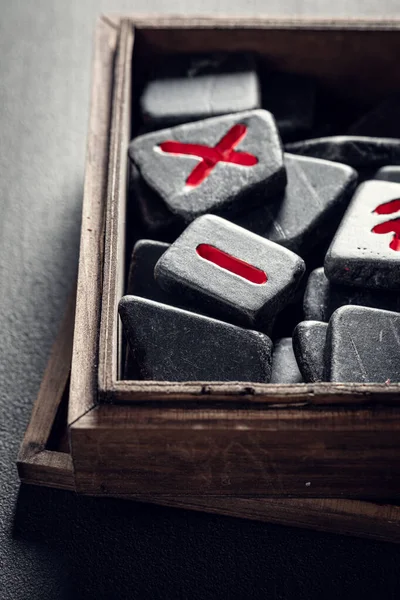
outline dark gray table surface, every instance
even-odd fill
[[[106,599],[209,598],[337,598],[341,597],[398,598],[400,593],[399,546],[233,519],[118,501],[77,497],[71,493],[19,485],[14,462],[76,272],[89,96],[90,68],[94,19],[101,12],[236,14],[302,17],[400,17],[399,0],[361,0],[351,3],[346,0],[287,0],[284,4],[278,0],[170,0],[104,1],[96,0],[0,0],[0,317],[0,600],[86,598]]]

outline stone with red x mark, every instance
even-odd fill
[[[286,178],[280,138],[272,115],[265,110],[253,110],[195,122],[141,136],[132,141],[129,148],[129,155],[145,183],[151,191],[156,193],[169,212],[187,223],[201,215],[209,212],[227,216],[273,200],[285,188]]]
[[[366,182],[359,187],[344,217],[326,256],[324,266],[326,275],[330,281],[343,284],[368,288],[400,290],[400,184],[377,180]]]

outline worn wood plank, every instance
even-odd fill
[[[84,193],[76,308],[76,315],[70,393],[69,422],[72,423],[93,406],[97,396],[97,373],[103,257],[104,231],[104,208],[107,185],[107,178],[109,135],[109,122],[112,98],[111,94],[113,77],[113,62],[118,33],[115,28],[101,19],[98,24],[93,67],[92,93]]]
[[[70,375],[75,305],[75,293],[71,293],[59,333],[53,347],[32,412],[31,417],[20,448],[17,461],[18,472],[21,480],[27,483],[35,483],[41,485],[49,485],[66,489],[75,489],[71,457],[69,453],[46,450],[47,446]]]
[[[174,507],[208,512],[267,522],[275,523],[396,542],[400,540],[400,507],[388,504],[379,504],[362,501],[322,499],[276,499],[221,497],[217,498],[202,496],[195,497],[185,496],[180,497],[145,495],[137,493],[127,496],[133,500],[144,501]],[[74,490],[75,484],[71,456],[67,453],[45,450],[64,393],[63,386],[67,385],[71,361],[75,298],[74,293],[70,299],[64,320],[54,346],[19,456],[18,468],[21,481],[32,484]],[[100,495],[104,492],[100,489],[93,493]],[[114,495],[123,497],[127,497],[123,492]]]
[[[257,405],[260,409],[262,405],[268,408],[278,407],[323,406],[352,406],[356,407],[378,405],[396,406],[400,405],[400,384],[351,384],[329,383],[301,384],[266,384],[247,382],[171,382],[149,381],[116,381],[108,391],[108,395],[116,402],[121,403],[142,404],[146,402],[148,406],[159,404],[175,406],[180,404],[190,405],[198,403],[205,407],[220,402],[228,406],[239,407]]]
[[[107,199],[105,208],[106,218],[104,249],[104,277],[102,294],[98,378],[100,395],[107,396],[107,391],[118,376],[118,365],[120,342],[118,334],[118,319],[117,304],[123,293],[126,200],[127,194],[127,157],[126,153],[130,134],[132,51],[134,35],[131,22],[123,20],[121,24],[116,63],[114,73],[113,106],[111,121],[110,159],[109,161]]]
[[[297,497],[398,498],[400,494],[400,409],[385,408],[356,410],[300,408],[261,410],[210,409],[194,408],[190,410],[101,405],[76,422],[71,430],[71,440],[76,476],[77,490],[84,493],[136,493],[178,496],[192,495],[260,497]]]

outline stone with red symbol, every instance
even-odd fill
[[[163,202],[169,212],[186,222],[190,222],[202,214],[211,213],[229,216],[274,199],[286,186],[286,178],[281,143],[273,116],[265,110],[253,110],[245,112],[212,118],[163,130],[137,137],[129,145],[129,156],[139,171],[145,183]]]
[[[330,281],[347,285],[367,288],[400,290],[400,184],[382,181],[369,181],[362,184],[358,189],[347,210],[325,258],[324,268],[326,275]]]
[[[387,383],[400,382],[400,313],[359,306],[343,306],[334,312],[328,324],[325,350],[326,380],[334,382]]]
[[[275,316],[291,299],[305,270],[305,264],[301,258],[285,248],[217,216],[211,215],[203,215],[189,225],[183,233],[166,251],[157,263],[155,269],[155,277],[160,286],[181,303],[183,298],[186,305],[214,317],[263,331],[269,331]]]

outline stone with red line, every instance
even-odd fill
[[[271,114],[263,110],[253,110],[195,122],[137,137],[129,145],[129,155],[147,186],[162,200],[169,213],[188,223],[204,213],[211,213],[229,216],[273,200],[282,192],[286,184],[286,176],[280,139],[275,122]]]
[[[267,335],[164,304],[140,297],[127,295],[122,298],[119,304],[119,310],[125,334],[131,349],[128,368],[131,378],[136,379],[167,381],[243,381],[268,383],[271,375],[271,365],[272,343]]]
[[[364,183],[359,187],[346,212],[325,258],[324,266],[326,275],[330,281],[345,285],[377,289],[400,290],[400,184],[390,182],[373,180]]]
[[[250,327],[264,331],[269,331],[275,317],[291,299],[305,270],[305,265],[302,259],[292,252],[282,247],[217,216],[205,215],[192,222],[177,240],[170,246],[157,263],[155,270],[156,281],[171,295],[202,312],[233,323]]]

